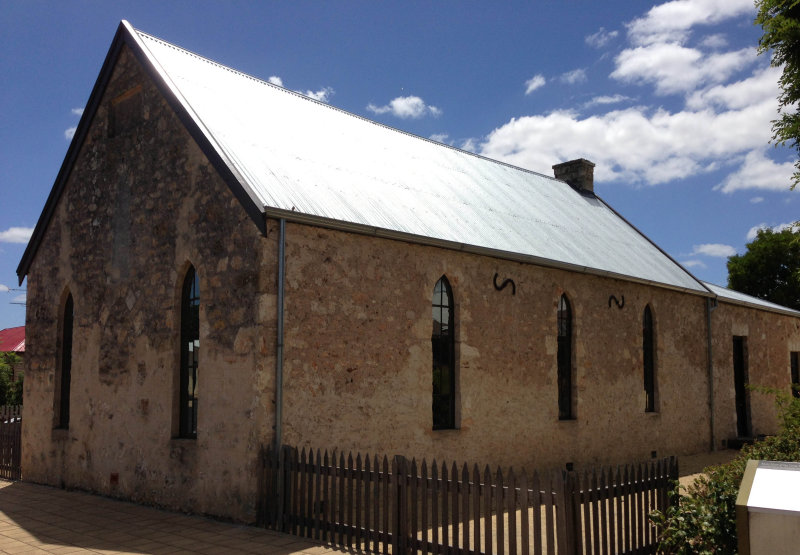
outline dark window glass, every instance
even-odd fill
[[[655,412],[656,408],[655,395],[655,369],[654,346],[654,332],[651,308],[647,306],[644,311],[643,324],[643,376],[645,395],[645,412]]]
[[[184,280],[182,293],[181,328],[181,357],[180,380],[180,437],[195,438],[197,431],[197,418],[198,404],[197,389],[199,342],[199,278],[194,268],[190,267]]]
[[[566,420],[574,418],[574,413],[572,387],[572,317],[570,305],[566,295],[562,295],[559,302],[557,317],[558,333],[558,351],[557,355],[558,371],[558,391],[559,419]]]
[[[793,385],[792,393],[794,397],[800,398],[800,352],[790,352],[791,374],[791,380]]]
[[[58,403],[58,428],[68,428],[70,416],[70,394],[72,353],[73,333],[74,311],[73,298],[69,293],[64,308],[62,324],[61,361]]]
[[[455,385],[453,305],[452,291],[446,278],[442,277],[435,285],[432,304],[433,327],[432,340],[433,368],[432,380],[433,384],[433,400],[432,404],[433,420],[433,429],[444,429],[455,428]]]

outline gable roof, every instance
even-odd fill
[[[21,353],[25,351],[25,326],[16,327],[0,330],[0,352],[12,352]]]
[[[130,47],[202,149],[263,232],[265,216],[449,248],[662,286],[705,295],[712,295],[699,281],[595,195],[583,194],[559,180],[444,145],[384,126],[218,64],[133,28],[122,21],[57,180],[18,269],[20,280],[25,276],[84,137],[122,44]]]

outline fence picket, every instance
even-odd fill
[[[508,551],[509,555],[517,555],[517,541],[516,518],[516,480],[512,467],[509,471],[506,502],[506,507],[508,515],[508,543],[509,547]]]
[[[538,473],[534,471],[533,480],[531,487],[533,496],[531,502],[533,509],[533,539],[534,555],[542,555],[542,544],[541,540],[542,536],[541,525],[542,511],[541,513],[542,500],[540,484],[540,479]]]
[[[472,491],[470,486],[468,466],[465,462],[462,469],[462,475],[461,479],[462,487],[462,517],[463,521],[462,534],[462,555],[469,555],[470,549],[470,534],[469,525],[470,521],[469,514],[470,503],[469,502]]]
[[[669,502],[667,491],[678,471],[676,459],[670,458],[580,472],[559,472],[544,480],[534,471],[531,480],[523,469],[521,474],[499,468],[493,473],[487,465],[482,476],[479,467],[451,463],[433,461],[429,473],[427,460],[407,462],[402,456],[395,456],[391,464],[385,455],[381,466],[379,457],[339,453],[286,446],[280,450],[266,449],[260,451],[259,487],[265,497],[258,500],[259,520],[264,526],[333,544],[351,551],[369,551],[404,555],[410,553],[460,555],[526,555],[557,552],[573,553],[654,552],[659,531],[649,520],[649,511],[664,509]]]
[[[484,482],[482,486],[484,501],[484,515],[483,519],[484,525],[484,551],[485,555],[492,555],[492,546],[493,542],[492,529],[492,484],[491,473],[487,464],[484,471]]]

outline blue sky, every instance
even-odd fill
[[[594,1],[476,2],[401,2],[91,1],[57,2],[0,0],[0,251],[0,329],[24,324],[24,293],[17,290],[16,268],[57,174],[120,19],[127,19],[134,27],[229,66],[313,96],[341,108],[400,129],[550,175],[551,165],[581,156],[595,162],[595,191],[631,222],[700,279],[725,285],[727,256],[742,251],[758,226],[780,227],[800,218],[800,190],[788,191],[793,159],[791,150],[769,146],[770,121],[776,117],[779,72],[755,51],[761,28],[752,25],[755,13],[751,0],[676,0],[669,2]]]

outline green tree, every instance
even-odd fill
[[[771,66],[784,68],[779,83],[782,92],[778,95],[779,104],[779,118],[773,121],[773,143],[784,145],[788,144],[798,152],[798,159],[795,163],[796,170],[792,177],[792,190],[800,181],[800,0],[756,0],[755,4],[758,12],[755,22],[763,27],[763,36],[759,39],[758,54],[771,51]]]
[[[728,258],[728,288],[800,311],[800,227],[795,226],[779,231],[765,229],[759,230],[755,239],[746,245],[747,251],[741,255],[735,255]]]
[[[15,405],[22,404],[22,392],[23,382],[21,376],[12,381],[13,370],[13,366],[21,360],[19,356],[14,353],[0,353],[0,406],[7,405]]]

